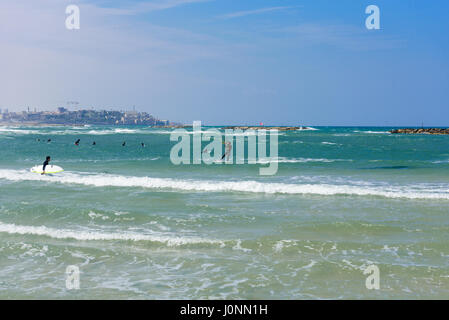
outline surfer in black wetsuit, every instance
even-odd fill
[[[122,144],[122,146],[126,146],[126,142],[125,140]]]
[[[80,141],[80,139],[78,139],[77,141],[76,139],[75,145],[78,146]]]
[[[41,174],[43,174],[41,175],[45,174],[45,169],[46,167],[49,163],[51,159],[50,156],[47,156],[46,159],[43,164],[43,169]]]

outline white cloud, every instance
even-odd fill
[[[66,30],[65,25],[65,6],[70,2],[55,0],[41,0],[38,7],[33,0],[18,1],[0,1],[0,44],[2,55],[0,62],[0,87],[5,89],[0,97],[0,107],[21,108],[25,105],[38,106],[53,106],[61,101],[77,100],[84,104],[100,106],[109,105],[124,105],[133,101],[153,100],[147,97],[161,97],[169,94],[168,91],[186,87],[186,76],[177,71],[177,68],[199,61],[205,61],[222,58],[230,48],[219,40],[212,37],[182,29],[157,26],[146,22],[129,22],[126,16],[109,16],[105,9],[86,2],[78,3],[80,10],[81,26],[80,30]],[[160,10],[196,0],[179,0],[177,1],[158,1]],[[191,79],[189,83],[194,83],[196,79]]]
[[[103,14],[118,15],[135,15],[149,12],[169,9],[184,5],[203,2],[207,2],[212,0],[155,0],[155,1],[135,3],[121,8],[115,8],[99,7]]]
[[[356,51],[367,50],[391,49],[403,46],[404,42],[398,38],[393,36],[389,36],[382,32],[375,32],[367,30],[364,25],[356,26],[344,24],[328,23],[305,23],[290,27],[274,30],[295,37],[296,41],[299,45],[327,45]]]
[[[236,18],[251,15],[261,14],[269,12],[285,10],[293,8],[292,6],[278,6],[276,7],[270,7],[257,9],[253,10],[241,11],[231,13],[219,16],[222,18],[227,19],[229,19]]]

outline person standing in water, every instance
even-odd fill
[[[229,142],[225,142],[225,153],[222,157],[221,160],[223,160],[226,156],[226,161],[228,161],[232,150],[232,143],[228,141]]]
[[[41,174],[44,175],[45,173],[46,166],[48,165],[51,159],[50,156],[47,156],[45,162],[44,160],[42,172]]]
[[[122,146],[126,146],[126,142],[125,140],[122,144]]]
[[[75,143],[76,146],[79,146],[80,139],[77,139]]]

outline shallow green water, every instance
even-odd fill
[[[173,165],[169,158],[171,146],[169,130],[138,127],[93,127],[0,127],[0,298],[187,299],[226,298],[231,299],[380,298],[449,298],[449,136],[390,135],[387,128],[348,128],[320,127],[316,130],[279,133],[279,170],[275,176],[259,176],[260,165]],[[65,173],[43,177],[28,171],[30,167],[42,163],[46,155],[52,155],[52,163],[64,167]],[[368,290],[365,285],[364,269],[373,263],[380,269],[380,290]],[[66,267],[73,264],[80,268],[80,290],[66,289]],[[79,148],[73,144],[79,137],[81,141]]]

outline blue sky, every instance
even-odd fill
[[[209,125],[230,124],[325,125],[420,125],[449,126],[449,21],[447,17],[449,2],[408,0],[399,1],[317,0],[300,1],[286,0],[151,0],[145,1],[115,0],[39,0],[3,0],[0,4],[0,109],[24,110],[26,106],[48,109],[66,105],[66,101],[79,101],[82,106],[93,106],[100,109],[130,109],[135,105],[137,110],[150,112],[160,118],[189,123],[195,119]],[[70,31],[65,28],[65,6],[77,3],[81,12],[81,30]],[[370,3],[380,7],[381,30],[366,30],[365,25],[365,9]]]

